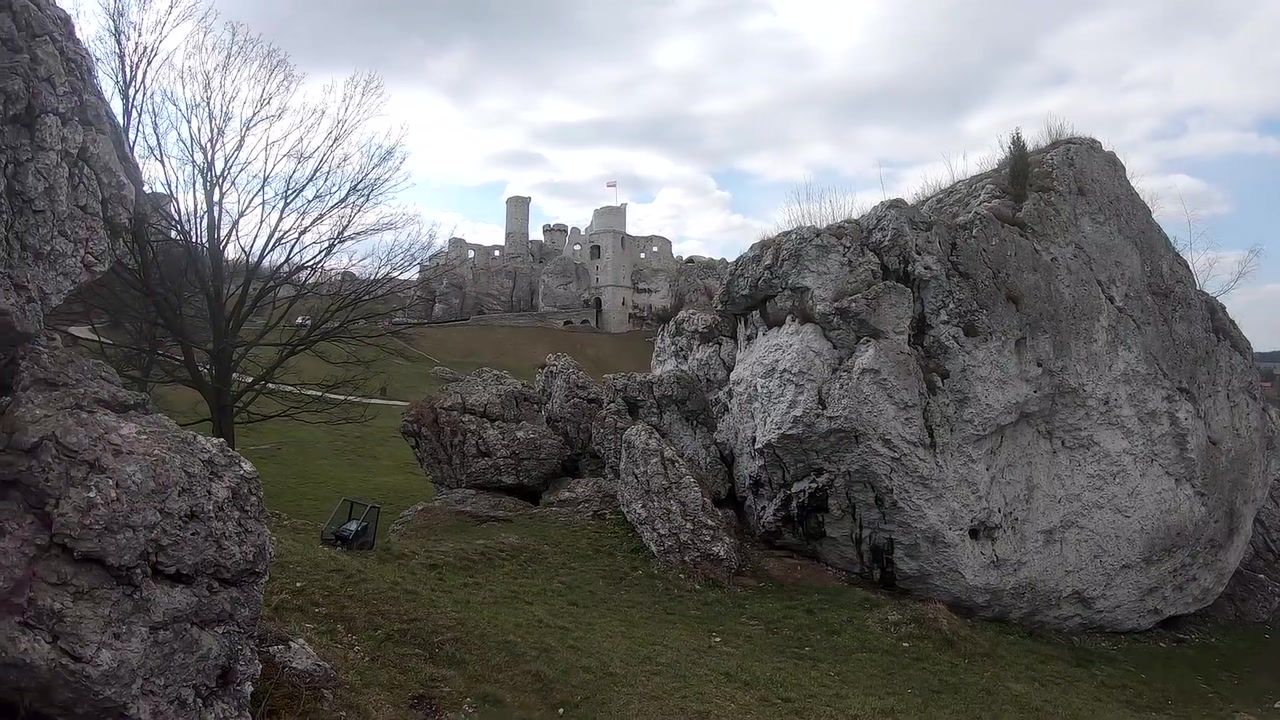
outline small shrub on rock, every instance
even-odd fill
[[[1014,201],[1021,204],[1027,199],[1031,170],[1029,151],[1020,129],[1016,127],[1010,136],[1007,148],[1007,161],[1010,192]]]

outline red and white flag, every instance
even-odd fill
[[[606,182],[606,187],[609,188],[617,188],[617,181],[615,180],[611,180]]]

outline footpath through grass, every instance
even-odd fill
[[[699,586],[657,568],[624,521],[568,521],[536,517],[505,523],[481,524],[433,513],[372,553],[345,554],[318,545],[319,528],[341,495],[356,495],[384,503],[383,532],[400,511],[430,496],[430,487],[398,433],[399,412],[380,408],[367,425],[329,427],[278,421],[243,428],[241,448],[260,470],[277,553],[267,590],[265,619],[305,638],[337,668],[344,682],[330,706],[315,697],[275,697],[260,691],[265,717],[376,718],[848,718],[993,717],[1116,718],[1157,717],[1280,718],[1280,635],[1260,628],[1214,629],[1188,639],[1165,631],[1132,636],[1067,637],[956,617],[940,606],[881,594],[858,586],[751,581],[728,588]],[[545,350],[508,345],[489,346],[493,363],[530,378]],[[464,372],[463,356],[483,365],[483,334],[447,352],[440,340],[422,349]],[[182,396],[167,393],[161,404],[181,415]],[[620,351],[588,369],[613,370],[607,364],[637,353]],[[423,358],[413,372],[423,374],[434,362]]]

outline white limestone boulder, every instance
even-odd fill
[[[735,490],[751,529],[771,542],[804,550],[830,564],[994,617],[1060,628],[1134,630],[1205,607],[1217,599],[1248,549],[1254,520],[1276,475],[1276,425],[1260,398],[1248,343],[1218,301],[1199,291],[1188,268],[1128,182],[1122,163],[1093,140],[1069,140],[1034,155],[1030,199],[1011,206],[1000,170],[963,181],[918,207],[888,201],[861,219],[825,228],[801,228],[758,243],[733,264],[719,309],[736,317],[732,366],[720,395],[719,436],[728,446]],[[672,356],[726,358],[725,335]]]

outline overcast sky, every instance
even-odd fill
[[[531,194],[535,234],[544,221],[586,225],[591,208],[613,201],[605,182],[617,178],[633,232],[668,235],[679,253],[735,256],[761,235],[789,187],[806,176],[862,190],[870,203],[889,195],[908,194],[924,175],[940,170],[944,156],[974,158],[995,149],[997,136],[1020,124],[1033,135],[1048,113],[1057,113],[1117,151],[1142,182],[1165,199],[1161,219],[1171,231],[1179,193],[1198,210],[1226,251],[1260,243],[1268,250],[1262,271],[1227,303],[1258,349],[1280,348],[1280,6],[1277,0],[1077,0],[1070,2],[812,0],[625,0],[216,0],[215,7],[291,52],[300,66],[319,80],[369,68],[385,76],[391,99],[386,112],[409,130],[415,186],[409,198],[445,226],[475,242],[499,243],[505,195]]]

